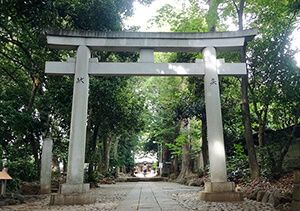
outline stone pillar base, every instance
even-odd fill
[[[227,202],[234,201],[241,201],[243,200],[242,193],[238,192],[235,192],[235,184],[232,182],[206,182],[205,185],[205,190],[201,192],[200,193],[200,199],[204,201],[224,202],[227,201]]]
[[[89,184],[63,184],[60,186],[60,190],[58,194],[52,194],[50,200],[50,205],[74,205],[91,204],[96,202],[96,196],[93,195],[90,191],[90,189]]]
[[[51,188],[49,187],[41,187],[40,192],[40,194],[50,194],[51,192]]]
[[[76,205],[91,204],[96,202],[96,198],[92,193],[86,192],[88,193],[84,193],[62,194],[52,194],[50,198],[50,205]]]
[[[81,184],[71,184],[65,183],[67,184],[62,184],[60,187],[60,193],[63,194],[81,193],[85,193],[89,192],[90,188],[90,184],[89,183]]]

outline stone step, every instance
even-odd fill
[[[128,177],[124,178],[120,178],[116,179],[116,182],[155,182],[162,181],[166,181],[169,179],[162,177],[153,177],[149,178],[145,177],[146,178],[134,177]]]

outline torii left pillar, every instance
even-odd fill
[[[86,137],[87,115],[88,102],[89,82],[89,78],[88,71],[89,67],[90,51],[87,46],[78,46],[75,64],[75,72],[73,94],[72,111],[71,122],[70,137],[68,157],[67,179],[65,184],[61,185],[59,194],[52,195],[50,202],[51,205],[65,204],[64,205],[71,204],[89,204],[95,202],[96,198],[90,194],[89,190],[90,190],[89,184],[84,184],[84,167],[85,153]]]

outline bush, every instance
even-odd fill
[[[89,182],[96,183],[100,181],[100,180],[104,178],[104,174],[103,176],[99,171],[94,170],[96,171],[93,171],[91,175],[88,175],[88,172],[85,172],[84,175],[84,181],[87,183],[91,183]]]
[[[272,143],[274,144],[270,144],[263,146],[259,147],[257,153],[258,151],[258,160],[261,170],[261,176],[263,176],[272,179],[276,179],[280,177],[284,172],[283,168],[282,167],[285,154],[281,143]]]
[[[30,182],[38,180],[39,176],[38,171],[37,173],[36,167],[33,161],[23,159],[19,159],[19,160],[12,161],[7,163],[8,172],[13,179],[18,180]]]
[[[227,164],[228,177],[230,181],[232,181],[237,182],[241,180],[245,181],[249,179],[249,169],[248,158],[242,145],[240,144],[234,144],[233,155],[234,156],[228,157]]]
[[[39,176],[33,161],[29,161],[24,159],[21,159],[13,161],[7,163],[6,167],[8,168],[8,172],[9,174],[13,179],[8,181],[7,187],[7,191],[12,192],[14,192],[20,189],[20,185],[21,181],[25,181],[30,182],[35,181],[37,180]]]

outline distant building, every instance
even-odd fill
[[[153,169],[154,165],[154,163],[157,163],[157,156],[149,153],[148,154],[142,153],[138,153],[140,154],[135,154],[134,158],[135,166],[135,171],[138,173],[143,172],[143,169],[146,164],[147,167],[147,171],[151,171]]]

